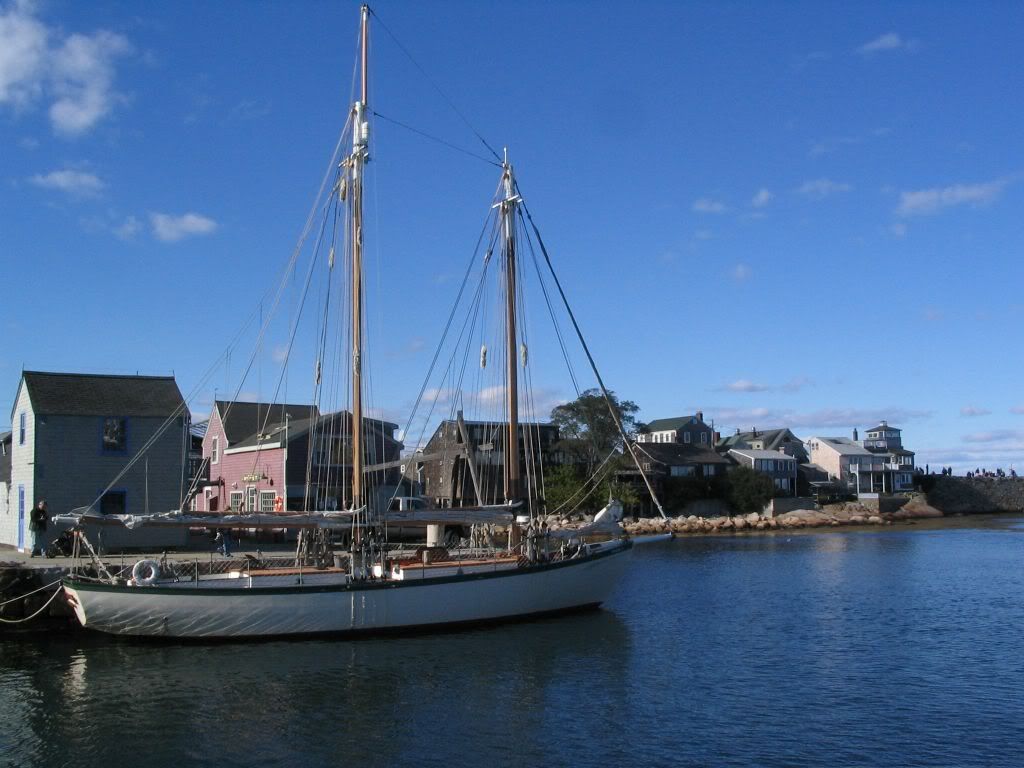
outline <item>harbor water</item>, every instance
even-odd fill
[[[568,617],[460,632],[378,639],[192,644],[138,642],[84,633],[0,640],[0,766],[311,766],[360,765],[473,766],[648,765],[681,766],[1018,766],[1024,763],[1024,518],[1000,517],[929,529],[918,526],[822,533],[702,537],[637,547],[628,575],[604,610]]]

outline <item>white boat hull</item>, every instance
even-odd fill
[[[191,587],[186,584],[147,587],[106,585],[70,580],[64,582],[68,599],[84,627],[118,635],[194,638],[232,638],[335,633],[370,633],[498,621],[600,606],[620,579],[631,550],[630,542],[617,542],[592,555],[564,561],[488,573],[477,573],[432,579],[259,587],[247,587],[247,579],[239,579],[234,586],[222,588]]]

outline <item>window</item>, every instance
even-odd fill
[[[240,491],[234,491],[230,493],[230,499],[229,497],[231,511],[237,512],[241,509],[244,494]]]
[[[275,491],[260,491],[260,503],[259,512],[273,512],[275,503],[277,497]]]
[[[684,440],[683,442],[687,444],[691,443],[691,434],[689,430],[683,432]]]
[[[103,419],[102,438],[102,453],[122,454],[127,452],[127,419],[120,417],[108,417]]]
[[[27,414],[23,411],[19,416],[19,438],[18,445],[24,445],[26,441],[27,421]]]
[[[694,475],[695,468],[692,466],[671,466],[670,471],[670,475],[676,477],[685,477]]]
[[[708,440],[708,434],[705,432],[701,432],[701,443],[703,444],[707,444]]]
[[[246,511],[251,512],[257,510],[257,490],[255,486],[249,486],[247,490],[246,507]]]
[[[216,465],[219,461],[219,436],[215,436],[212,438],[211,451],[211,463]]]
[[[100,512],[104,515],[116,514],[121,515],[126,514],[127,507],[126,500],[127,495],[125,491],[109,491],[102,496],[100,503]]]

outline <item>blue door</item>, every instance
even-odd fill
[[[25,533],[24,523],[25,519],[25,490],[23,485],[19,485],[18,490],[18,549],[24,549]]]

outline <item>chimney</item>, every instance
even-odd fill
[[[882,421],[881,419],[881,426],[883,427],[887,427],[887,421],[883,419]]]
[[[857,427],[856,429],[855,427],[853,430],[853,441],[856,442],[859,440]]]
[[[713,434],[713,438],[715,442],[716,443],[717,443],[721,440],[721,436],[720,432],[716,431]]]
[[[740,433],[740,428],[738,427],[736,427],[735,432],[736,435],[739,435]]]
[[[703,412],[699,410],[696,413],[697,420],[703,422]]]

